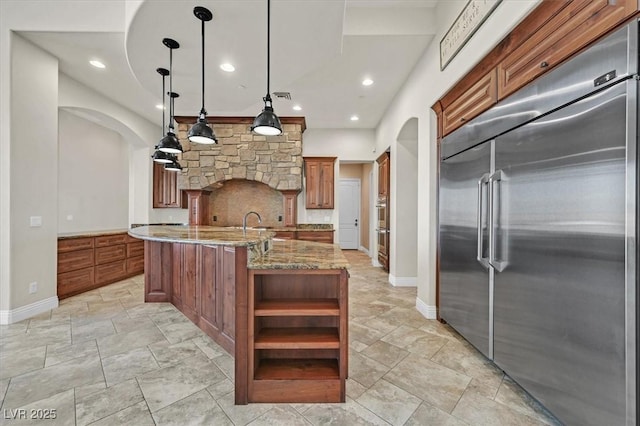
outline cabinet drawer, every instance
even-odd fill
[[[84,238],[78,238],[64,239],[58,240],[58,252],[66,252],[70,251],[86,249],[94,247],[94,241],[93,237],[86,237]]]
[[[316,231],[297,231],[297,239],[300,240],[319,242],[328,243],[333,243],[333,232],[325,231],[318,232]]]
[[[137,256],[139,257],[128,258],[126,261],[126,266],[127,274],[138,274],[144,272],[144,256]]]
[[[443,128],[443,135],[447,135],[470,120],[486,110],[497,102],[497,86],[496,77],[498,72],[494,69],[463,93],[449,105],[445,107],[442,114]]]
[[[127,276],[126,262],[120,261],[110,263],[96,266],[95,269],[95,280],[96,284],[99,284],[117,281]]]
[[[94,262],[94,249],[86,249],[84,250],[79,250],[61,253],[58,256],[58,273],[63,273],[93,266]]]
[[[80,269],[75,271],[58,274],[57,279],[57,289],[58,297],[63,298],[71,295],[80,293],[94,287],[94,267],[88,267],[88,268]]]
[[[279,231],[275,233],[275,238],[284,239],[295,239],[295,232],[293,231]]]
[[[95,247],[105,247],[114,245],[119,244],[125,244],[127,240],[127,236],[126,232],[121,234],[107,235],[95,237]]]
[[[637,0],[620,0],[616,2],[612,2],[605,0],[576,0],[570,3],[547,22],[508,56],[498,66],[498,98],[502,99],[554,67],[592,42],[637,11]]]
[[[126,258],[141,256],[144,254],[144,242],[142,241],[138,241],[131,243],[127,243],[126,248],[127,252],[126,253]]]
[[[126,256],[126,247],[123,243],[119,245],[116,245],[107,247],[95,248],[95,261],[96,265],[104,264],[118,260],[123,260]]]

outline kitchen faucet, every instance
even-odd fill
[[[254,211],[250,211],[244,215],[243,222],[243,233],[246,233],[247,221],[247,219],[250,214],[254,214],[257,216],[259,224],[260,222],[261,224],[261,218],[260,214]]]

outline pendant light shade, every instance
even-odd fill
[[[178,93],[173,92],[169,91],[170,103],[170,121],[169,128],[166,135],[162,138],[158,146],[158,150],[171,154],[176,154],[184,152],[180,143],[174,132],[173,121],[174,99],[180,96]]]
[[[262,112],[254,120],[252,130],[257,133],[263,135],[268,135],[270,136],[282,134],[282,128],[280,120],[274,112],[271,104],[272,100],[268,93],[267,96],[263,99],[265,103],[265,107]]]
[[[166,153],[175,154],[182,153],[183,151],[182,147],[175,135],[174,128],[174,98],[179,96],[172,91],[172,54],[173,50],[179,48],[179,43],[172,39],[164,38],[163,43],[170,51],[169,83],[170,109],[169,127],[167,133],[160,141],[157,149]]]
[[[156,145],[156,150],[153,155],[152,158],[154,162],[163,163],[171,163],[173,160],[173,155],[159,150],[157,150],[157,146]]]
[[[212,14],[208,9],[198,6],[194,8],[194,14],[201,22],[201,68],[202,78],[201,82],[202,94],[202,104],[198,120],[191,128],[188,135],[188,139],[193,143],[206,144],[213,144],[217,143],[217,139],[211,127],[208,126],[204,101],[205,93],[205,22],[212,20]]]
[[[169,70],[162,68],[157,68],[156,70],[162,77],[162,90],[161,94],[163,102],[162,103],[163,116],[162,119],[162,133],[164,136],[165,122],[165,79],[169,74]],[[174,156],[171,154],[158,150],[158,146],[156,144],[155,148],[156,150],[153,155],[152,158],[154,162],[163,163],[169,163],[173,162]]]
[[[263,99],[265,106],[262,112],[254,120],[252,131],[261,135],[272,136],[282,134],[282,129],[281,122],[273,110],[272,101],[270,94],[270,0],[267,0],[267,91],[266,95]]]
[[[172,171],[180,171],[182,170],[182,166],[178,163],[176,159],[173,160],[173,161],[164,165],[165,170]]]

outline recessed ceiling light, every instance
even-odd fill
[[[89,63],[93,66],[97,68],[103,69],[106,68],[105,64],[100,61],[96,60],[91,60]]]
[[[356,115],[352,115],[350,118],[351,121],[358,121],[359,119],[360,118]]]
[[[235,67],[232,64],[228,63],[224,63],[220,65],[220,67],[221,69],[226,72],[231,72],[235,71]]]
[[[292,108],[293,110],[298,111],[302,110],[302,107],[299,105],[294,105]]]
[[[165,109],[164,105],[160,104],[157,104],[156,107],[157,109],[161,109],[161,110]]]
[[[362,85],[365,86],[369,86],[373,84],[374,82],[373,80],[369,78],[366,78],[362,81]]]

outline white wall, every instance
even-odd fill
[[[58,106],[100,111],[114,125],[120,126],[119,132],[127,142],[147,151],[160,133],[160,128],[58,72],[57,60],[18,36],[14,31],[93,31],[116,32],[124,30],[125,1],[95,0],[84,2],[59,0],[54,8],[43,8],[41,2],[2,0],[0,6],[0,128],[0,216],[0,323],[16,321],[52,307],[56,303],[56,245],[58,230],[58,164]],[[146,179],[131,179],[136,195],[146,198],[144,203],[133,204],[131,216],[146,223],[151,197],[149,153],[144,162],[141,155],[136,156],[141,172],[136,166],[137,175],[147,175]],[[42,216],[42,226],[38,228],[29,227],[29,216]],[[29,282],[38,282],[38,293],[28,294]]]
[[[11,68],[12,94],[10,102],[10,140],[2,144],[4,157],[10,158],[10,182],[3,181],[3,193],[8,186],[10,201],[10,223],[8,234],[3,226],[3,242],[10,241],[10,264],[3,263],[2,268],[9,266],[9,281],[3,279],[0,306],[4,318],[0,318],[0,322],[8,322],[11,307],[22,306],[45,300],[49,308],[57,305],[56,289],[57,215],[57,177],[58,173],[57,148],[58,123],[57,116],[58,90],[58,60],[14,33],[11,38]],[[31,216],[41,217],[42,226],[30,227]],[[32,281],[38,283],[38,293],[29,294],[29,285]]]
[[[58,181],[58,233],[64,233],[128,228],[129,174],[129,146],[119,133],[62,110],[59,112]]]
[[[374,151],[375,141],[375,132],[370,129],[307,129],[303,134],[303,156],[317,156],[338,157],[335,164],[334,174],[336,184],[334,188],[334,209],[313,209],[307,210],[305,206],[305,181],[303,176],[303,188],[298,197],[298,223],[331,223],[336,230],[334,240],[338,242],[339,234],[339,192],[337,183],[340,174],[339,169],[340,162],[359,161],[373,161],[377,156]]]
[[[376,150],[381,153],[391,142],[391,152],[397,151],[397,139],[405,122],[412,117],[418,118],[418,142],[419,146],[418,163],[418,217],[417,236],[418,271],[417,276],[418,292],[417,307],[426,317],[435,318],[436,213],[435,209],[437,160],[436,155],[436,136],[435,115],[429,107],[460,79],[516,25],[538,4],[540,0],[522,0],[520,1],[503,1],[458,54],[442,72],[439,66],[439,41],[467,2],[461,1],[445,1],[439,2],[436,10],[439,27],[433,40],[386,112],[376,131]],[[398,171],[403,165],[397,164],[391,170],[392,187],[399,178]],[[397,263],[396,255],[392,250],[390,264]],[[397,221],[401,219],[396,216],[390,227],[397,227]],[[390,209],[402,208],[392,204]]]

